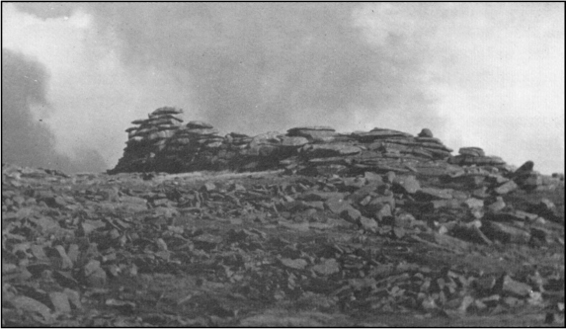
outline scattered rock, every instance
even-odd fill
[[[502,197],[500,196],[498,196],[494,202],[490,204],[487,208],[490,212],[495,213],[496,213],[502,210],[506,207],[506,205]]]
[[[394,227],[398,227],[406,229],[409,229],[413,227],[416,221],[413,215],[407,213],[403,213],[394,217]]]
[[[479,199],[472,198],[468,198],[464,203],[469,209],[473,209],[482,208],[484,207],[484,201]]]
[[[493,243],[480,229],[482,224],[479,220],[475,220],[469,223],[460,223],[456,225],[451,229],[450,234],[460,239],[481,244],[490,245]]]
[[[283,258],[280,260],[282,264],[289,268],[301,270],[305,268],[308,264],[305,259],[295,259]]]
[[[365,217],[362,216],[360,219],[360,224],[365,230],[373,232],[378,228],[378,226],[377,222],[373,219]]]
[[[54,317],[53,316],[50,309],[44,304],[36,300],[29,297],[23,296],[17,296],[9,301],[15,308],[29,313],[36,314],[40,316],[44,323],[48,323],[52,321]]]
[[[96,260],[90,260],[84,268],[84,274],[90,287],[103,287],[106,283],[107,277],[106,273],[100,266],[100,262]]]
[[[518,187],[518,185],[513,181],[509,181],[494,189],[495,193],[499,194],[500,195],[504,195],[509,193],[517,189]]]
[[[324,276],[329,275],[336,273],[340,271],[340,267],[338,262],[334,258],[325,260],[321,263],[314,266],[313,265],[313,270],[317,273]]]
[[[375,212],[374,216],[379,222],[383,222],[387,219],[392,217],[392,212],[391,205],[389,204],[384,204],[382,208]]]
[[[417,179],[413,176],[409,176],[399,177],[399,176],[394,178],[393,183],[393,187],[395,187],[399,188],[404,192],[409,194],[413,194],[417,192],[417,191],[421,189],[420,184]]]
[[[356,223],[361,217],[361,212],[350,206],[351,207],[347,207],[343,210],[340,213],[341,218],[349,222]]]
[[[482,232],[490,239],[494,240],[498,240],[505,243],[514,243],[525,244],[529,242],[532,235],[527,231],[521,228],[516,227],[506,223],[490,221],[485,221],[482,226]]]
[[[331,211],[336,214],[340,214],[344,211],[350,209],[351,207],[350,203],[344,199],[343,195],[339,194],[335,194],[335,195],[327,199],[325,203],[325,207],[329,209]]]
[[[429,187],[425,188],[423,188],[419,189],[416,193],[416,197],[417,197],[424,200],[443,199],[451,199],[453,198],[452,193],[452,191],[445,189],[441,189]]]
[[[233,305],[261,300],[296,307],[306,306],[326,312],[355,312],[361,306],[380,313],[429,311],[449,313],[460,306],[467,312],[492,315],[510,306],[552,303],[563,286],[563,268],[547,265],[561,263],[564,226],[546,219],[563,220],[563,204],[544,188],[560,182],[531,170],[515,171],[485,155],[480,148],[462,148],[455,164],[450,164],[450,150],[426,128],[416,137],[392,130],[376,129],[368,133],[339,134],[329,127],[298,127],[285,134],[271,132],[252,137],[234,132],[222,137],[209,123],[194,121],[182,126],[176,109],[163,108],[134,123],[116,175],[94,174],[63,174],[55,171],[2,166],[3,282],[3,317],[28,316],[43,325],[61,325],[70,318],[83,316],[81,300],[94,310],[85,323],[104,326],[191,325],[230,325],[243,318]],[[202,315],[201,320],[158,312],[138,317],[129,313],[148,303],[158,309],[171,301]],[[234,172],[285,168],[275,174]],[[223,172],[170,175],[164,173],[204,170]],[[541,264],[541,274],[534,282],[529,271]],[[114,319],[95,305],[113,308]],[[327,325],[333,322],[317,317],[316,324]],[[319,297],[324,303],[299,304]],[[510,274],[498,281],[487,277],[497,278],[506,269]],[[149,171],[142,174],[117,174],[124,171]],[[516,191],[517,187],[537,192]],[[17,300],[22,294],[31,300]],[[126,282],[139,283],[134,289]],[[514,247],[500,242],[522,244]],[[117,283],[122,289],[109,289]],[[422,265],[430,260],[432,267]]]
[[[71,309],[69,301],[67,294],[60,292],[51,292],[50,294],[49,292],[49,297],[54,307],[56,312],[63,314],[70,313]]]
[[[512,297],[523,298],[528,297],[531,292],[532,292],[532,288],[528,285],[524,283],[513,280],[509,275],[503,275],[499,280],[501,281],[500,285],[501,285],[500,289],[502,293]]]

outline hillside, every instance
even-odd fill
[[[176,109],[164,108],[137,122],[130,135],[124,156],[110,173],[67,174],[57,171],[2,164],[2,326],[286,326],[564,326],[564,175],[545,176],[537,172],[534,161],[515,169],[496,156],[486,156],[479,147],[462,148],[456,156],[426,129],[415,137],[407,133],[378,128],[371,131],[341,134],[328,127],[299,127],[282,134],[274,133],[251,137],[234,133],[222,137],[206,122],[190,122],[186,126],[174,118]]]

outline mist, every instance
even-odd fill
[[[206,120],[225,133],[235,131],[253,134],[305,125],[331,125],[339,131],[367,130],[376,127],[399,129],[415,134],[427,126],[450,147],[481,146],[489,154],[502,156],[509,163],[518,165],[527,160],[535,160],[535,169],[548,173],[564,170],[564,13],[561,4],[544,4],[334,3],[330,4],[306,3],[22,3],[3,5],[3,47],[34,55],[52,77],[45,89],[54,110],[46,124],[54,136],[56,150],[77,159],[76,145],[89,145],[100,153],[107,167],[112,167],[121,155],[129,121],[143,117],[157,107],[168,105],[184,108],[186,120]]]
[[[55,136],[43,122],[43,118],[49,116],[50,106],[46,97],[46,86],[48,82],[48,75],[44,67],[40,64],[19,54],[3,49],[2,56],[2,162],[13,163],[25,166],[51,168],[57,168],[66,172],[89,171],[101,171],[105,166],[97,151],[85,147],[76,151],[82,156],[77,159],[72,159],[55,151]]]
[[[294,125],[314,124],[322,120],[327,124],[356,126],[348,119],[352,112],[363,112],[364,117],[374,117],[380,112],[402,107],[408,121],[426,121],[421,124],[438,124],[440,120],[436,117],[420,80],[422,72],[421,57],[416,51],[418,47],[394,41],[389,45],[404,56],[399,56],[389,49],[380,49],[367,43],[359,28],[354,25],[352,16],[355,4],[318,4],[302,3],[270,4],[235,3],[178,5],[145,3],[96,6],[95,11],[106,31],[116,33],[120,43],[120,59],[132,70],[142,70],[149,67],[165,72],[181,84],[191,96],[188,114],[209,121],[221,129],[254,133],[290,128]]]

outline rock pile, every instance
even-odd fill
[[[131,123],[135,125],[127,129],[128,137],[127,145],[124,151],[124,155],[119,161],[114,171],[118,172],[127,171],[132,172],[149,170],[155,160],[155,154],[166,155],[169,153],[162,152],[183,121],[178,115],[182,113],[181,109],[170,107],[162,107],[149,114],[147,119],[135,120]]]
[[[182,120],[176,117],[180,110],[166,107],[158,109],[149,115],[149,119],[133,121],[137,126],[128,129],[129,137],[123,157],[110,173],[147,171],[160,172],[184,172],[202,170],[222,170],[249,171],[273,169],[286,169],[290,171],[311,174],[355,173],[371,170],[383,173],[389,171],[437,174],[456,169],[445,160],[451,159],[452,150],[448,148],[426,128],[415,137],[407,133],[390,129],[376,128],[368,132],[359,131],[348,134],[342,134],[327,126],[312,126],[291,128],[286,133],[270,132],[251,137],[243,134],[233,132],[225,136],[220,136],[218,132],[212,125],[199,121],[191,121],[185,126],[181,126]],[[494,164],[493,161],[478,162],[476,158],[475,162],[466,160],[464,164]],[[474,154],[475,158],[484,156]],[[453,163],[461,163],[454,159]]]
[[[207,170],[255,171],[260,170],[285,169],[292,173],[315,174],[355,174],[371,171],[379,173],[394,172],[441,176],[450,173],[456,173],[467,167],[477,167],[512,174],[510,183],[502,184],[501,191],[513,189],[513,184],[525,189],[540,189],[549,185],[548,178],[533,170],[529,161],[515,172],[498,156],[487,156],[482,148],[476,147],[463,147],[455,157],[451,155],[452,150],[444,145],[441,140],[435,137],[430,129],[425,128],[415,136],[405,132],[381,128],[375,128],[370,131],[358,131],[350,133],[339,133],[327,126],[307,126],[291,128],[286,133],[270,132],[254,136],[233,132],[223,136],[211,124],[200,121],[191,121],[185,125],[179,115],[183,110],[171,107],[162,107],[149,114],[147,119],[133,121],[134,126],[127,129],[128,139],[123,156],[109,173],[132,172],[165,172],[174,173]],[[476,174],[475,180],[482,179]]]
[[[206,158],[211,156],[210,150],[218,147],[222,144],[223,138],[218,135],[218,130],[214,129],[210,124],[199,121],[191,121],[184,126],[179,128],[166,144],[163,153],[164,162],[157,166],[167,171],[186,171],[201,170],[202,164]]]
[[[367,310],[421,314],[436,312],[453,316],[500,316],[503,311],[516,315],[546,312],[547,317],[560,315],[564,305],[564,182],[557,177],[551,179],[559,192],[526,193],[518,188],[535,173],[529,162],[506,177],[494,167],[467,167],[446,176],[429,177],[391,171],[380,174],[371,169],[357,175],[322,177],[265,173],[213,175],[157,175],[150,181],[140,179],[141,174],[68,174],[47,170],[2,165],[3,283],[3,319],[9,325],[77,326],[154,325],[159,312],[173,315],[164,324],[204,326],[219,322],[174,322],[191,312],[191,317],[226,318],[225,324],[246,324],[236,311],[249,304],[242,314],[255,314],[258,300],[262,301],[261,308],[277,308],[283,302],[296,309],[312,307],[326,313],[365,314]],[[360,141],[303,144],[308,137],[282,135],[274,132],[251,138],[230,134],[231,139],[249,139],[243,151],[237,151],[233,144],[223,142],[218,148],[252,160],[291,148],[297,151],[295,164],[307,159],[349,158],[352,163],[366,150]],[[177,129],[161,153],[174,141],[197,159],[206,159],[218,137],[211,126],[193,122]],[[168,313],[160,309],[150,314],[142,305],[155,305],[162,300]],[[120,321],[105,322],[118,313]]]

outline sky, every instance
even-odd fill
[[[283,132],[298,125],[330,125],[341,133],[378,127],[396,129],[415,134],[425,127],[455,151],[464,146],[481,146],[488,154],[502,157],[507,163],[518,166],[531,159],[540,173],[564,172],[564,3],[117,3],[109,3],[2,3],[2,161],[69,171],[102,171],[113,167],[121,156],[127,139],[126,128],[158,107],[173,106],[184,108],[184,120],[206,120],[224,133],[235,131],[253,135],[269,131]]]

